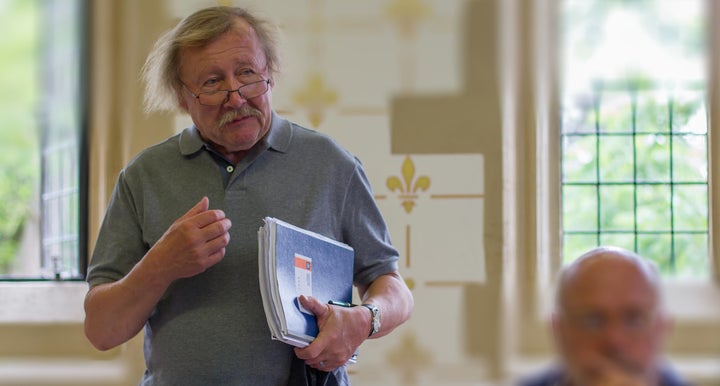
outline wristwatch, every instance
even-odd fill
[[[381,324],[381,317],[379,309],[375,306],[371,304],[363,304],[361,305],[371,311],[371,329],[369,333],[368,337],[372,336],[378,332],[379,332]]]

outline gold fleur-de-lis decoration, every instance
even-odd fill
[[[417,26],[430,15],[430,7],[421,0],[395,0],[387,6],[386,13],[397,25],[400,35],[406,39],[410,39],[415,36]]]
[[[396,369],[400,372],[403,385],[410,386],[417,385],[419,373],[433,363],[433,358],[431,352],[418,344],[417,336],[413,333],[406,333],[402,338],[398,346],[388,353],[386,357],[388,362]]]
[[[409,155],[405,158],[401,168],[402,180],[396,176],[392,176],[387,179],[386,184],[388,189],[393,192],[397,191],[402,202],[401,204],[407,213],[410,213],[416,204],[415,202],[418,197],[417,191],[426,191],[430,186],[430,178],[426,176],[420,176],[415,180],[415,166]]]
[[[307,77],[305,85],[294,93],[293,99],[296,104],[306,109],[308,114],[308,118],[314,127],[318,127],[322,122],[324,118],[324,113],[327,108],[337,102],[338,98],[337,92],[327,86],[322,76],[318,73],[314,73]]]

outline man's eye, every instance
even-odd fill
[[[245,68],[238,71],[236,76],[238,80],[242,83],[246,84],[257,80],[257,76],[256,72],[249,68]]]
[[[625,319],[625,325],[630,328],[637,329],[645,327],[647,323],[647,318],[645,315],[639,314],[630,314],[632,315],[628,315]]]
[[[213,78],[214,79],[209,79],[205,81],[203,85],[206,86],[212,86],[216,85],[219,81],[218,80]]]
[[[581,326],[585,329],[592,330],[596,330],[602,328],[603,324],[603,320],[600,316],[596,315],[586,315],[581,318],[580,323],[581,321]]]

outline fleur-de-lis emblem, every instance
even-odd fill
[[[387,362],[400,372],[402,381],[402,385],[412,386],[419,384],[419,377],[423,370],[427,369],[427,367],[435,362],[431,351],[425,347],[421,346],[415,333],[410,331],[402,337],[400,342],[396,347],[386,354]]]
[[[393,192],[398,191],[399,193],[399,197],[402,201],[401,205],[402,205],[407,213],[410,213],[416,204],[415,201],[418,197],[417,191],[426,191],[430,186],[430,178],[426,176],[419,176],[415,181],[415,166],[410,156],[406,156],[401,168],[402,180],[396,176],[392,176],[387,179],[386,184],[389,190]]]
[[[338,96],[337,92],[328,86],[325,82],[322,76],[318,73],[313,73],[306,78],[306,82],[302,89],[297,90],[293,95],[293,99],[296,104],[306,109],[310,121],[313,126],[318,127],[322,122],[324,117],[324,113],[327,108],[337,102]]]
[[[401,37],[406,39],[410,39],[414,37],[421,22],[428,18],[431,13],[430,7],[421,0],[395,0],[386,7],[386,13],[389,18],[396,23]]]

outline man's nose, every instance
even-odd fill
[[[623,326],[617,323],[608,324],[603,330],[601,339],[603,347],[608,350],[613,351],[621,350],[628,342],[629,338]]]
[[[241,86],[236,86],[239,87],[229,92],[228,98],[225,104],[227,107],[238,108],[245,104],[247,101],[242,94],[239,88]]]

